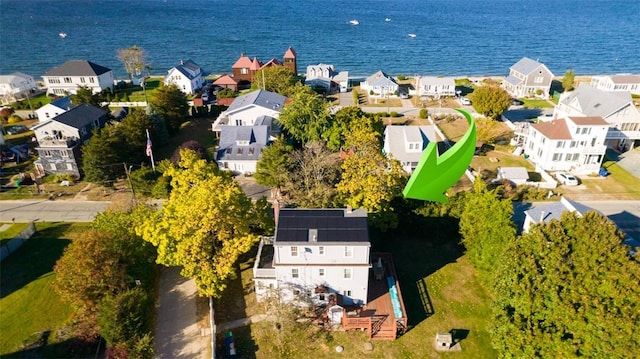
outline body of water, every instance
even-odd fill
[[[124,78],[126,74],[116,54],[117,49],[138,45],[147,51],[152,74],[163,74],[182,59],[192,58],[208,73],[228,73],[241,53],[266,61],[274,57],[280,59],[290,45],[298,53],[298,72],[305,72],[307,64],[332,63],[338,71],[347,70],[351,76],[367,76],[381,69],[390,74],[448,76],[475,75],[506,75],[510,66],[525,56],[544,62],[554,74],[561,76],[568,69],[574,69],[577,75],[616,73],[640,73],[640,0],[367,0],[265,0],[0,0],[0,75],[20,71],[40,79],[42,74],[70,59],[85,59],[113,69],[117,77]],[[354,26],[349,23],[353,18],[360,22]],[[60,32],[67,33],[66,39],[59,36]]]

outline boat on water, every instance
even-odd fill
[[[353,19],[348,22],[352,25],[359,25],[359,21],[355,19]]]
[[[407,35],[411,38],[415,38],[416,36],[416,34],[411,33]]]
[[[385,17],[385,22],[390,22],[391,20],[391,18],[387,17],[386,19]]]
[[[66,38],[67,36],[67,34],[65,32],[61,32],[58,34],[60,38]]]

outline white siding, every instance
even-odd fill
[[[325,244],[312,244],[308,242],[302,242],[298,245],[298,257],[291,256],[291,244],[279,244],[274,247],[274,259],[276,264],[365,264],[369,263],[369,243],[353,245],[354,244],[336,245],[334,242],[329,245]],[[350,257],[345,256],[345,247],[351,247],[353,255]],[[320,246],[324,247],[324,255],[321,256],[319,248]]]
[[[274,118],[278,118],[279,111],[268,109],[264,107],[255,105],[251,105],[227,114],[229,119],[228,125],[233,126],[253,126],[257,118],[264,115],[269,116]]]

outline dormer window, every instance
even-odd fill
[[[418,142],[410,142],[409,141],[408,146],[409,151],[413,152],[416,151],[420,151],[421,149],[420,143]]]

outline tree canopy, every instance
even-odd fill
[[[134,76],[138,76],[149,66],[146,62],[146,51],[141,47],[134,45],[131,48],[117,49],[117,58],[122,62],[126,72],[127,72],[132,80]]]
[[[94,94],[92,89],[87,86],[79,86],[77,89],[75,94],[71,96],[71,102],[75,105],[84,104],[88,104],[97,107],[102,107],[101,104],[105,100],[101,94]]]
[[[552,220],[548,223],[535,226],[516,240],[507,244],[495,277],[495,301],[493,327],[494,346],[502,352],[503,356],[511,358],[553,357],[624,358],[637,351],[640,341],[637,332],[637,324],[640,320],[640,265],[629,256],[629,247],[622,245],[623,234],[606,218],[593,211],[580,217],[572,213],[564,213],[560,220]]]
[[[289,96],[295,92],[295,85],[297,81],[296,75],[289,68],[282,66],[269,66],[257,71],[252,86],[255,89],[263,89],[267,91],[278,93],[285,96]]]
[[[293,147],[285,142],[287,141],[281,135],[269,146],[265,148],[256,166],[256,172],[253,176],[259,184],[277,189],[282,188],[289,180],[289,175],[291,164],[291,154],[293,151]]]
[[[187,97],[175,84],[165,85],[161,82],[159,87],[151,98],[150,103],[153,110],[157,114],[164,120],[169,133],[176,133],[179,129],[185,118],[188,114],[189,107],[187,101]]]
[[[202,296],[219,297],[226,287],[226,280],[235,276],[235,262],[241,254],[246,253],[259,238],[251,229],[256,228],[252,202],[242,191],[238,184],[227,175],[219,171],[216,166],[202,159],[192,151],[182,150],[180,166],[170,165],[165,174],[171,178],[172,190],[168,200],[164,203],[161,210],[147,208],[139,210],[145,212],[143,222],[135,229],[143,238],[157,247],[158,255],[157,262],[169,266],[182,266],[182,276],[193,278]]]
[[[562,80],[562,85],[563,89],[565,92],[573,90],[575,81],[575,71],[571,69],[570,69],[566,71]]]
[[[279,116],[278,121],[293,138],[303,144],[308,142],[321,140],[325,132],[329,129],[331,124],[329,115],[327,109],[327,105],[324,99],[307,86],[297,86],[295,92],[291,96],[291,102],[285,105]]]
[[[477,88],[468,96],[472,101],[474,109],[479,113],[497,120],[509,107],[512,100],[511,96],[507,91],[496,85],[484,85]]]

